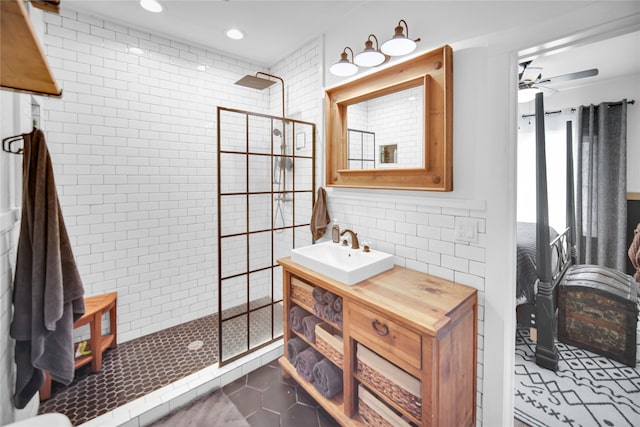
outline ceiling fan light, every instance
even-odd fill
[[[535,95],[541,90],[539,88],[529,87],[531,88],[526,88],[518,90],[518,103],[527,103],[532,101],[535,99]]]

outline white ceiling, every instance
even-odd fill
[[[250,1],[236,0],[232,1],[214,0],[159,0],[166,9],[161,13],[151,13],[141,8],[138,0],[66,0],[61,3],[62,7],[70,7],[79,11],[121,23],[144,32],[166,36],[174,40],[190,42],[200,46],[227,53],[236,57],[245,58],[262,65],[270,66],[301,46],[305,42],[319,36],[332,26],[344,24],[345,20],[357,13],[366,1]],[[245,38],[241,40],[231,40],[225,36],[225,31],[233,27],[245,32]]]
[[[547,85],[557,90],[568,90],[591,84],[596,81],[601,82],[640,72],[640,32],[635,32],[587,44],[562,51],[552,55],[539,57],[534,59],[531,66],[543,68],[542,77],[546,78],[596,68],[600,71],[597,76],[582,79],[556,83]]]
[[[524,13],[530,23],[565,15],[570,16],[577,2],[546,2],[542,8],[534,2],[516,1],[393,1],[372,0],[330,1],[300,0],[296,1],[240,0],[160,0],[166,8],[161,14],[148,13],[139,6],[139,0],[63,0],[62,6],[128,26],[139,30],[218,51],[267,67],[273,65],[310,40],[325,34],[328,57],[337,60],[343,47],[349,45],[357,52],[362,47],[368,33],[378,34],[382,42],[392,35],[393,29],[400,17],[406,19],[410,26],[410,36],[423,38],[418,50],[427,50],[447,44],[520,26]],[[570,49],[559,54],[535,58],[532,66],[543,67],[543,78],[594,68],[600,69],[600,76],[554,85],[556,89],[569,88],[640,71],[640,33],[633,34]],[[246,33],[245,39],[238,41],[228,39],[223,32],[230,27],[237,27]],[[434,19],[434,16],[455,17],[457,27],[453,30],[446,19]]]

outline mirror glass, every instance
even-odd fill
[[[423,85],[413,87],[347,106],[348,146],[348,169],[410,168],[424,168],[423,158],[424,140],[424,89]]]

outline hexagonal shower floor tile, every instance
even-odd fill
[[[183,378],[218,362],[218,315],[216,313],[120,344],[116,349],[107,350],[103,355],[103,366],[100,372],[92,373],[89,364],[76,370],[74,381],[66,387],[53,381],[51,399],[40,403],[39,413],[59,412],[68,416],[74,425],[79,425]],[[246,349],[246,328],[230,331],[225,335],[225,347]],[[261,325],[271,322],[271,318],[265,319],[258,310],[256,315],[251,316],[251,337],[262,331]],[[224,309],[221,317],[226,318],[245,310],[247,306]],[[250,302],[256,307],[270,304],[271,300],[267,297]],[[282,325],[282,317],[277,315],[275,321]],[[262,341],[268,341],[271,337],[265,337]]]
[[[76,370],[74,381],[67,387],[54,382],[52,388],[52,398],[41,403],[39,413],[59,412],[68,416],[74,425],[79,425],[200,370],[216,363],[218,359],[218,323],[217,313],[179,325],[136,339],[118,345],[117,349],[107,350],[104,354],[102,371],[92,374],[89,364]],[[201,341],[202,345],[192,345],[197,341]]]

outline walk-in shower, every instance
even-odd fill
[[[282,333],[282,270],[276,259],[289,255],[292,248],[311,244],[311,235],[309,226],[314,200],[315,178],[315,124],[292,119],[227,108],[218,107],[217,115],[218,131],[218,271],[219,275],[218,304],[220,365],[228,363],[281,337]]]

